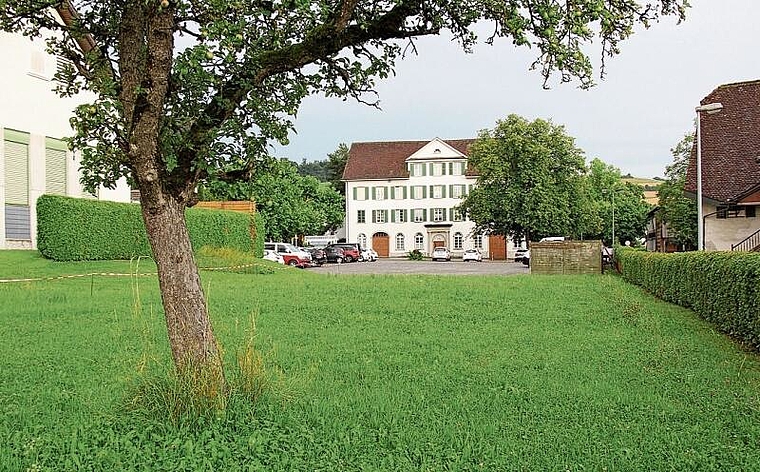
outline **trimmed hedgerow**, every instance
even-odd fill
[[[689,308],[724,332],[760,350],[760,253],[698,252],[667,254],[620,249],[616,256],[621,273],[626,280],[641,286],[654,295],[665,300]]]
[[[135,204],[100,201],[48,195],[44,195],[37,200],[38,233],[37,238],[38,249],[44,257],[60,261],[128,259],[139,256],[149,256],[151,252],[139,206]],[[261,255],[263,245],[263,231],[260,218],[241,213],[203,209],[187,209],[186,219],[192,245],[195,250],[205,246],[232,248]]]

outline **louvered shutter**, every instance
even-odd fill
[[[45,192],[49,194],[62,195],[66,195],[66,154],[65,145],[63,142],[46,137],[45,163],[46,175]]]
[[[29,205],[29,172],[28,145],[12,141],[5,140],[5,203],[16,205]]]

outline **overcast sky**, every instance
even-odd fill
[[[638,32],[621,45],[622,54],[608,60],[605,80],[594,79],[598,85],[586,91],[579,89],[577,83],[552,85],[551,90],[543,90],[540,73],[528,69],[535,56],[531,50],[516,48],[505,42],[492,46],[478,46],[473,54],[464,54],[447,36],[418,40],[418,54],[397,63],[397,75],[379,83],[378,89],[382,111],[349,101],[313,96],[304,102],[295,123],[297,132],[291,136],[289,147],[276,147],[275,154],[295,161],[324,159],[342,143],[369,141],[452,139],[476,137],[478,130],[494,127],[496,121],[514,113],[530,119],[543,118],[563,126],[585,152],[587,162],[596,157],[619,168],[622,173],[642,177],[662,176],[666,166],[673,160],[669,150],[694,126],[694,109],[701,99],[721,84],[760,79],[759,26],[760,0],[692,0],[687,20],[679,25],[671,17]],[[598,63],[599,53],[595,49],[594,62]]]

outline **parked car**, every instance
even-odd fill
[[[446,261],[451,261],[451,254],[449,250],[445,247],[436,247],[433,251],[431,257],[433,261],[441,260]]]
[[[324,248],[325,258],[325,262],[331,262],[340,264],[345,260],[345,256],[344,251],[342,248],[335,246],[328,246]]]
[[[326,254],[324,249],[317,247],[308,248],[312,258],[312,264],[321,265],[326,262]]]
[[[311,264],[311,254],[301,250],[291,244],[279,242],[266,242],[263,249],[267,250],[274,251],[281,255],[287,265],[303,268]]]
[[[357,261],[361,260],[361,256],[362,250],[361,246],[357,243],[337,243],[329,246],[338,247],[344,250],[344,257],[343,261],[348,263]]]
[[[262,257],[263,259],[282,264],[285,264],[284,258],[281,255],[274,251],[265,249],[263,252],[263,256]]]
[[[563,236],[556,236],[552,237],[546,237],[542,238],[539,242],[561,242],[565,241],[565,237]]]
[[[374,249],[368,248],[362,250],[361,255],[361,260],[365,262],[376,262],[378,258],[378,255]]]
[[[528,249],[518,248],[515,253],[514,262],[518,262],[522,261],[523,257],[527,253]]]
[[[527,250],[523,256],[522,261],[523,264],[527,266],[530,266],[530,260],[531,256],[530,254],[530,250]]]
[[[482,255],[478,249],[468,249],[463,252],[462,258],[463,262],[468,262],[473,261],[478,262],[482,262]]]

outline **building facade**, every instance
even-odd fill
[[[129,202],[129,189],[124,181],[114,190],[100,188],[95,196],[85,192],[80,184],[79,162],[77,155],[68,150],[64,138],[73,135],[69,121],[76,106],[91,98],[86,96],[61,98],[53,90],[56,85],[53,78],[61,59],[46,53],[44,40],[31,40],[22,36],[0,32],[0,52],[4,64],[0,71],[0,81],[3,85],[4,93],[0,106],[0,222],[0,248],[36,248],[36,200],[44,193]]]
[[[720,85],[699,103],[704,106],[709,105],[714,109],[700,112],[701,162],[701,183],[697,178],[697,148],[695,143],[689,164],[685,189],[687,193],[697,198],[698,188],[701,184],[703,208],[702,221],[697,222],[702,226],[704,236],[703,249],[709,251],[760,251],[760,218],[757,213],[760,205],[760,80]]]
[[[473,140],[442,140],[437,138],[430,141],[409,141],[352,143],[343,177],[346,184],[346,217],[345,224],[347,241],[356,242],[373,249],[382,257],[396,257],[403,256],[416,249],[429,256],[435,247],[444,246],[451,250],[454,257],[460,256],[463,251],[470,248],[478,248],[485,257],[489,257],[489,236],[474,233],[475,224],[462,216],[457,207],[476,183],[476,176],[467,165],[467,150]]]

